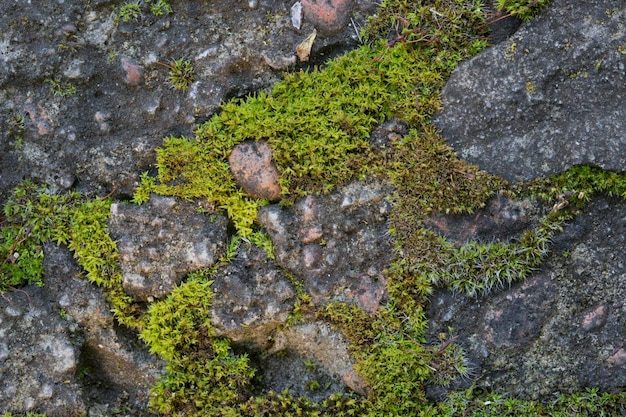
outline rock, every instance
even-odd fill
[[[352,0],[301,0],[304,17],[308,20],[324,35],[331,35],[341,31],[346,27],[350,20],[351,13],[353,6]]]
[[[215,295],[212,304],[212,321],[218,336],[227,337],[231,340],[255,345],[256,349],[266,349],[268,342],[268,338],[276,327],[286,322],[295,302],[296,294],[290,281],[262,249],[250,244],[242,243],[232,261],[220,269],[212,276]]]
[[[5,412],[23,413],[32,412],[45,413],[51,417],[71,417],[84,415],[86,410],[83,398],[83,391],[76,378],[79,364],[79,347],[73,342],[77,336],[68,331],[68,323],[65,322],[56,306],[47,302],[43,289],[35,286],[28,286],[19,291],[4,295],[0,302],[0,378],[2,385],[0,392],[0,411]]]
[[[116,203],[111,205],[111,216],[109,225],[112,238],[117,241],[124,280],[124,290],[137,300],[145,301],[166,296],[188,273],[201,268],[211,266],[226,251],[226,236],[227,219],[223,216],[216,214],[207,215],[197,212],[197,206],[191,203],[177,200],[169,197],[152,196],[150,200],[142,206]]]
[[[228,159],[231,172],[236,181],[248,195],[254,198],[265,199],[271,201],[276,201],[280,199],[281,195],[281,188],[278,181],[280,175],[276,167],[272,161],[272,151],[269,145],[266,141],[246,141],[235,146],[231,152]]]
[[[589,2],[581,1],[555,0],[546,11],[522,27],[510,38],[457,67],[442,93],[443,110],[436,116],[436,125],[442,130],[442,134],[463,158],[487,171],[511,181],[528,180],[561,172],[576,164],[591,164],[605,169],[621,171],[626,170],[626,85],[623,81],[626,34],[623,27],[626,10],[609,0]]]
[[[102,289],[95,287],[84,278],[84,274],[67,249],[49,243],[44,246],[45,255],[44,264],[46,279],[44,290],[46,298],[56,305],[58,312],[62,312],[67,332],[81,337],[75,336],[72,341],[79,353],[76,373],[83,397],[88,401],[90,414],[95,406],[116,409],[125,409],[138,416],[146,413],[151,388],[156,382],[160,374],[164,372],[165,363],[149,353],[147,347],[138,341],[136,335],[116,325]]]
[[[125,77],[124,79],[127,84],[131,86],[135,86],[139,84],[142,80],[144,72],[143,68],[131,59],[127,57],[122,57],[120,61],[121,67],[124,73]]]
[[[260,367],[264,372],[263,382],[266,387],[277,392],[287,389],[295,396],[304,396],[319,401],[336,392],[346,392],[346,387],[363,395],[366,391],[365,381],[353,370],[354,360],[349,353],[348,344],[341,333],[332,329],[328,324],[315,322],[292,326],[276,334],[273,339],[274,344],[264,357],[260,359]],[[315,389],[312,389],[312,381],[316,381]]]
[[[549,257],[539,270],[521,283],[513,284],[510,290],[473,299],[440,290],[433,296],[428,310],[429,326],[428,336],[434,340],[437,334],[452,327],[474,368],[475,380],[456,384],[457,388],[472,385],[478,388],[488,390],[494,389],[507,396],[548,401],[558,395],[583,391],[590,386],[608,392],[621,389],[626,383],[623,336],[626,332],[626,311],[623,300],[623,289],[626,285],[626,265],[623,254],[626,241],[626,201],[599,196],[577,217],[568,224],[562,233],[554,237]]]
[[[545,213],[548,208],[542,207],[535,199],[515,200],[503,195],[498,195],[490,200],[485,208],[470,215],[446,215],[442,213],[433,213],[424,219],[424,226],[461,245],[473,240],[488,242],[497,240],[502,241],[508,241],[519,236],[523,231],[537,226],[539,215]]]
[[[346,186],[329,196],[308,196],[289,208],[273,205],[263,207],[258,214],[258,221],[267,228],[275,247],[277,263],[304,283],[305,290],[311,295],[316,303],[323,303],[333,300],[354,302],[360,307],[373,314],[386,296],[386,279],[384,270],[391,260],[391,243],[388,236],[387,221],[391,206],[384,198],[391,188],[381,183],[362,183],[356,182]]]

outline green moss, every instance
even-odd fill
[[[135,189],[133,194],[132,203],[140,205],[148,201],[153,190],[155,186],[155,178],[150,176],[147,171],[141,174],[140,178],[140,182],[139,186]]]
[[[195,415],[200,416],[227,415],[226,410],[235,407],[243,398],[255,370],[249,367],[247,356],[233,354],[228,340],[216,338],[211,323],[210,305],[213,294],[210,286],[212,281],[189,280],[175,289],[165,300],[152,303],[144,320],[145,326],[140,336],[148,345],[151,351],[167,361],[167,375],[154,387],[151,405],[155,411],[167,414],[182,413],[189,416]]]
[[[23,284],[32,283],[43,285],[43,243],[50,240],[60,245],[67,245],[90,281],[105,288],[117,319],[122,323],[132,326],[136,326],[133,306],[130,298],[125,295],[121,286],[122,279],[115,242],[109,236],[106,223],[110,213],[111,200],[107,198],[88,199],[75,192],[64,194],[51,194],[44,188],[28,182],[24,182],[14,190],[13,194],[4,207],[4,218],[0,232],[0,252],[3,262],[0,268],[0,292]]]
[[[511,15],[523,20],[528,21],[537,15],[547,7],[551,2],[551,0],[497,0],[496,5],[498,11],[506,11]]]
[[[476,4],[460,1],[436,1],[402,10],[407,15],[402,20],[405,29],[410,31],[408,42],[392,46],[375,40],[380,38],[372,29],[368,36],[371,43],[330,62],[323,71],[288,73],[282,82],[277,83],[269,94],[262,92],[242,100],[237,99],[225,104],[220,112],[196,130],[194,138],[167,138],[158,152],[158,183],[152,188],[156,193],[189,198],[205,198],[227,212],[241,235],[251,234],[258,209],[266,203],[247,197],[235,183],[230,173],[227,159],[233,147],[244,140],[267,140],[272,148],[274,161],[279,170],[284,203],[303,195],[329,191],[339,184],[373,171],[383,171],[388,168],[378,157],[368,140],[370,132],[381,121],[395,116],[420,128],[428,125],[430,118],[439,107],[439,91],[448,75],[458,62],[478,50],[482,38],[470,28],[482,29],[482,17]],[[398,1],[383,7],[384,20],[393,15],[392,24],[398,24]],[[412,36],[420,31],[433,31],[433,42],[413,42]]]
[[[63,97],[69,97],[77,92],[77,87],[73,84],[69,82],[62,82],[61,78],[57,78],[53,79],[49,78],[44,81],[50,84],[50,91],[55,95]]]
[[[194,75],[192,62],[181,58],[170,64],[160,64],[169,68],[168,80],[174,89],[185,91],[189,88],[194,79]],[[155,7],[158,3],[154,3],[151,7]]]
[[[139,18],[141,11],[140,3],[138,2],[128,2],[121,6],[119,12],[119,16],[123,22],[127,23],[131,20],[135,20]]]
[[[507,398],[495,393],[476,393],[471,389],[465,392],[458,392],[453,394],[445,401],[424,411],[423,416],[470,417],[493,417],[508,416],[515,417],[519,416],[532,417],[581,417],[614,416],[622,415],[626,404],[626,394],[622,392],[617,394],[599,393],[597,389],[589,389],[585,392],[569,395],[563,395],[556,400],[547,404],[526,400],[519,400],[512,398]]]
[[[174,13],[169,3],[164,0],[142,0],[144,1],[137,0],[124,3],[119,9],[118,16],[116,16],[116,20],[120,19],[125,23],[137,20],[141,17],[142,8],[148,8],[153,15],[157,17],[165,16]]]
[[[151,304],[142,317],[122,288],[116,249],[106,230],[110,199],[88,200],[77,194],[53,196],[29,184],[17,189],[6,207],[1,233],[0,291],[28,282],[42,283],[41,244],[49,239],[69,246],[91,281],[106,288],[118,321],[138,329],[151,351],[167,361],[166,374],[154,388],[151,407],[164,415],[208,416],[343,415],[395,416],[518,415],[583,415],[601,411],[610,414],[624,406],[624,396],[599,395],[596,391],[563,398],[552,405],[503,398],[493,394],[455,393],[446,401],[434,405],[425,398],[424,386],[428,381],[444,385],[467,374],[464,358],[451,330],[432,345],[426,343],[424,305],[435,284],[473,295],[522,279],[545,258],[551,236],[559,231],[560,225],[598,191],[626,198],[626,176],[589,167],[577,167],[552,178],[512,187],[508,192],[524,195],[531,194],[554,202],[556,208],[535,229],[526,231],[516,241],[488,243],[472,242],[458,247],[423,227],[423,218],[433,212],[469,213],[483,206],[496,191],[509,188],[506,182],[460,160],[429,122],[440,105],[439,91],[456,65],[486,46],[480,0],[436,0],[415,2],[384,0],[377,18],[361,33],[368,44],[328,63],[324,70],[289,74],[270,91],[225,103],[221,112],[196,129],[194,138],[168,137],[157,151],[157,178],[144,173],[132,201],[139,204],[149,200],[151,193],[206,200],[229,216],[238,231],[218,265],[230,262],[243,238],[273,253],[270,239],[253,225],[258,210],[268,202],[247,197],[232,179],[227,159],[233,147],[244,140],[268,140],[279,172],[284,204],[309,193],[324,193],[349,180],[369,175],[387,178],[395,187],[390,229],[395,241],[393,262],[388,271],[389,303],[372,316],[352,305],[332,303],[315,311],[301,283],[291,275],[298,297],[289,324],[317,317],[340,329],[347,338],[359,372],[369,387],[366,397],[334,395],[318,403],[286,393],[253,396],[254,373],[246,355],[235,354],[227,340],[216,337],[211,324],[211,277],[217,267],[195,271],[165,299]],[[368,140],[374,127],[393,116],[412,126],[409,134],[377,149]],[[523,10],[520,1],[507,3]]]

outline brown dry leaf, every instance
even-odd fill
[[[309,58],[312,47],[317,34],[316,28],[312,33],[302,42],[297,46],[296,51],[299,58],[302,62],[307,62]]]

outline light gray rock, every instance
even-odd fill
[[[268,339],[276,328],[286,322],[295,302],[296,294],[292,284],[281,269],[271,260],[263,250],[251,244],[242,243],[230,263],[219,269],[212,278],[214,282],[212,286],[215,293],[211,307],[212,313],[212,321],[218,335],[226,337],[237,342],[250,342],[260,349],[265,349],[268,343]]]
[[[148,202],[140,206],[116,203],[111,206],[110,230],[112,238],[117,242],[124,279],[124,290],[136,299],[144,301],[161,298],[169,294],[188,272],[210,266],[226,251],[226,236],[227,218],[217,214],[208,215],[197,212],[198,206],[188,202],[180,201],[170,197],[153,196]]]
[[[626,9],[616,2],[608,0],[581,1],[555,0],[547,10],[525,25],[510,38],[457,67],[442,93],[443,110],[436,116],[436,125],[442,130],[442,134],[463,158],[487,171],[511,181],[528,180],[561,172],[577,164],[593,164],[605,169],[626,171],[626,85],[625,80],[626,32],[624,28]]]
[[[340,332],[331,328],[328,324],[319,322],[311,322],[303,324],[292,326],[275,334],[273,338],[274,344],[260,360],[260,367],[263,372],[264,385],[277,392],[281,392],[286,389],[296,396],[304,396],[314,400],[321,400],[333,393],[351,390],[364,394],[366,390],[366,383],[353,367],[355,360],[350,354],[348,343]]]
[[[79,352],[78,365],[75,374],[90,413],[94,407],[116,408],[125,409],[137,416],[146,415],[150,396],[150,389],[164,371],[165,363],[149,353],[147,347],[139,341],[133,332],[117,326],[103,290],[88,282],[68,249],[48,243],[44,247],[45,254],[44,265],[46,280],[44,291],[46,298],[56,305],[59,315],[63,316],[67,331],[74,335],[72,342]]]

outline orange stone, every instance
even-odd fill
[[[350,20],[351,11],[353,7],[353,0],[301,0],[304,17],[310,22],[324,35],[331,35],[340,32],[346,27]]]
[[[281,189],[278,181],[279,177],[279,173],[276,167],[272,161],[272,152],[270,146],[264,141],[244,141],[233,148],[229,157],[230,170],[235,180],[250,197],[275,201],[279,200],[281,196]]]

